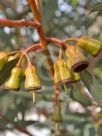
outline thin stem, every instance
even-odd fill
[[[59,130],[59,123],[58,122],[54,122],[54,133],[56,136]]]
[[[63,41],[65,42],[77,42],[77,38],[68,38]]]
[[[25,52],[22,53],[25,55],[25,56],[28,62],[28,64],[32,65],[29,57],[27,53]]]
[[[34,91],[32,93],[33,99],[33,103],[37,102],[36,101],[36,95]]]
[[[0,19],[0,26],[7,26],[11,27],[16,26],[24,26],[29,27],[30,26],[34,27],[35,26],[35,22],[31,21],[23,20],[25,19],[19,20],[14,20],[4,19]]]
[[[74,42],[72,41],[77,42],[77,37],[76,39],[74,38],[69,38],[65,40],[63,40],[63,41],[56,38],[47,38],[47,42],[49,43],[53,43],[62,48],[66,48],[66,47],[71,45],[66,42]]]
[[[19,67],[21,66],[21,64],[24,54],[22,54],[16,66]]]
[[[54,89],[55,99],[55,107],[56,105],[59,110],[61,109],[60,98],[60,94],[59,89],[57,85],[54,85]]]
[[[66,47],[66,43],[65,42],[60,40],[56,38],[47,38],[47,42],[49,43],[53,43],[62,48],[65,48]]]
[[[59,54],[59,59],[62,59],[62,49],[60,49]]]
[[[38,44],[34,44],[27,48],[26,51],[28,53],[32,51],[34,51],[38,49],[41,49],[41,44],[39,42]]]
[[[8,55],[11,56],[17,54],[21,54],[23,52],[19,51],[11,51],[13,52],[8,52]]]
[[[64,90],[66,95],[68,95],[66,84],[64,82]]]

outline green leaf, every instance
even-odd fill
[[[97,11],[101,13],[102,13],[102,2],[101,2],[97,4],[92,7],[89,13],[90,14],[92,12],[96,12]]]
[[[91,124],[86,124],[83,131],[83,136],[96,136],[97,134],[96,135],[96,130],[94,126]]]
[[[84,71],[80,73],[81,77],[82,80],[85,85],[90,92],[93,97],[97,103],[98,103],[101,108],[102,108],[102,87],[97,81],[93,75],[89,72],[88,71]]]
[[[74,88],[71,92],[70,95],[73,100],[77,101],[82,104],[82,105],[87,106],[91,105],[91,102],[89,98],[85,95],[83,95],[85,94],[81,92],[81,88],[77,83]]]
[[[98,59],[98,60],[95,64],[94,68],[93,69],[93,73],[95,77],[100,84],[102,84],[102,57],[101,57],[99,58]]]
[[[5,82],[5,81],[8,77],[10,74],[10,72],[12,69],[17,63],[19,59],[20,58],[16,58],[16,59],[10,61],[6,63],[2,70],[0,72],[0,85]]]
[[[42,0],[42,4],[41,2],[42,7],[42,11],[43,21],[43,25],[45,25],[49,22],[50,22],[52,18],[54,15],[55,11],[57,8],[57,0]]]
[[[96,134],[97,136],[96,131],[94,127],[92,127],[89,129],[90,135],[91,136],[96,136]]]

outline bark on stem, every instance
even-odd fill
[[[66,43],[58,39],[54,38],[47,38],[47,42],[49,43],[53,43],[62,48],[66,48]]]
[[[55,107],[56,105],[58,109],[61,110],[60,98],[60,94],[59,89],[57,85],[54,85],[54,89],[55,97]]]
[[[44,30],[42,26],[41,19],[41,15],[39,9],[37,8],[38,6],[37,7],[37,2],[34,1],[36,0],[27,0],[27,1],[31,8],[32,12],[33,13],[35,22],[36,28],[38,32],[40,39],[41,44],[42,42],[42,48],[44,48],[47,44],[47,43]]]
[[[9,27],[18,26],[26,26],[26,27],[30,26],[34,27],[35,25],[36,24],[32,21],[28,21],[23,19],[21,20],[14,20],[4,19],[0,19],[0,26],[11,26]]]
[[[36,2],[37,7],[40,13],[40,4],[39,0],[34,1]]]
[[[68,38],[63,41],[65,42],[77,42],[77,38]]]

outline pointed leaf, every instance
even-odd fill
[[[81,77],[82,80],[87,88],[88,89],[95,100],[99,105],[102,109],[102,87],[91,73],[87,71],[84,71],[80,73]]]
[[[19,59],[20,58],[16,58],[16,59],[10,61],[6,63],[2,70],[0,72],[0,85],[5,82],[5,81],[10,74],[10,72],[12,69],[17,63]]]
[[[77,101],[82,104],[82,105],[87,106],[91,105],[91,102],[89,98],[85,95],[83,95],[85,94],[81,92],[81,87],[80,87],[76,84],[74,89],[71,91],[70,95],[73,100]]]

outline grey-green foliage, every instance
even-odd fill
[[[91,9],[90,13],[94,12],[98,12],[101,16],[102,12],[102,3],[100,3],[102,2],[98,3],[92,6]]]

